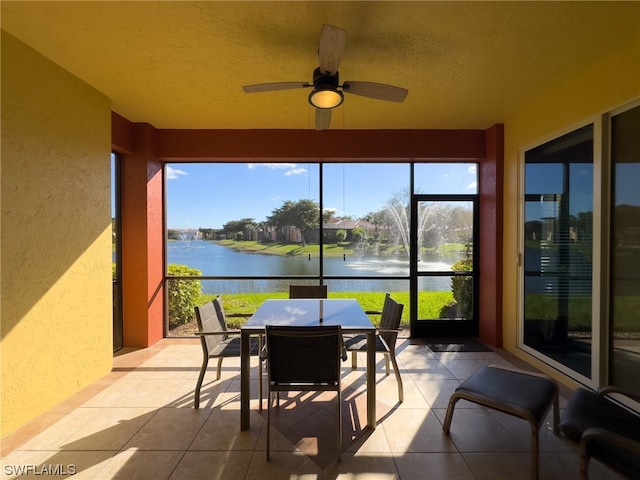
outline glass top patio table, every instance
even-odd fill
[[[241,329],[250,330],[254,333],[263,332],[265,325],[317,326],[324,325],[340,325],[346,332],[365,332],[375,328],[369,318],[355,299],[271,299],[265,301]]]
[[[316,326],[323,325],[340,325],[345,333],[367,333],[367,425],[374,430],[376,424],[375,401],[375,327],[356,299],[271,299],[265,301],[245,324],[241,329],[241,430],[249,429],[250,375],[250,365],[249,344],[250,336],[264,333],[266,325]]]

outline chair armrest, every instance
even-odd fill
[[[376,332],[380,333],[381,332],[386,332],[399,333],[403,330],[397,329],[388,329],[376,328]]]
[[[365,314],[370,315],[381,315],[382,313],[382,311],[367,310],[366,309]]]
[[[640,442],[618,434],[606,429],[593,427],[585,430],[580,439],[580,449],[581,453],[586,453],[587,445],[590,440],[600,440],[627,449],[640,455]]]
[[[625,389],[619,387],[613,386],[606,386],[599,389],[598,393],[602,395],[620,394],[638,402],[640,402],[640,395],[637,395]]]
[[[223,335],[227,336],[234,335],[238,335],[242,332],[238,331],[230,330],[232,331],[226,331],[204,332],[195,332],[194,335],[197,336],[210,336]]]
[[[231,318],[249,318],[254,314],[252,313],[233,313],[231,314],[225,314],[226,317]]]
[[[226,330],[226,331],[204,332],[195,332],[194,335],[197,336],[222,335],[231,336],[233,335],[237,335],[235,336],[241,335],[242,331],[240,330]],[[259,336],[261,337],[265,334],[259,333],[251,333],[250,336]]]

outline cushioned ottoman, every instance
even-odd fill
[[[531,441],[532,459],[532,478],[537,480],[539,465],[539,451],[538,432],[550,408],[554,405],[553,428],[556,434],[558,430],[558,387],[554,380],[542,374],[517,370],[511,370],[494,366],[484,366],[461,384],[451,396],[448,405],[443,431],[448,435],[456,402],[462,399],[524,419],[530,424],[532,437]]]

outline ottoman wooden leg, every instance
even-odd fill
[[[450,427],[452,420],[453,415],[456,402],[461,398],[454,394],[450,398],[448,405],[444,423],[443,426],[443,432],[448,435],[449,433]]]

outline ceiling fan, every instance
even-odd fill
[[[386,101],[403,102],[409,91],[403,88],[379,83],[359,81],[346,81],[340,86],[338,69],[345,45],[346,31],[338,27],[325,24],[322,28],[318,48],[319,66],[313,71],[313,83],[303,82],[277,82],[247,85],[242,88],[245,93],[251,93],[304,88],[313,88],[308,98],[309,103],[316,108],[315,129],[320,130],[329,128],[332,109],[342,104],[344,97],[343,92]]]

